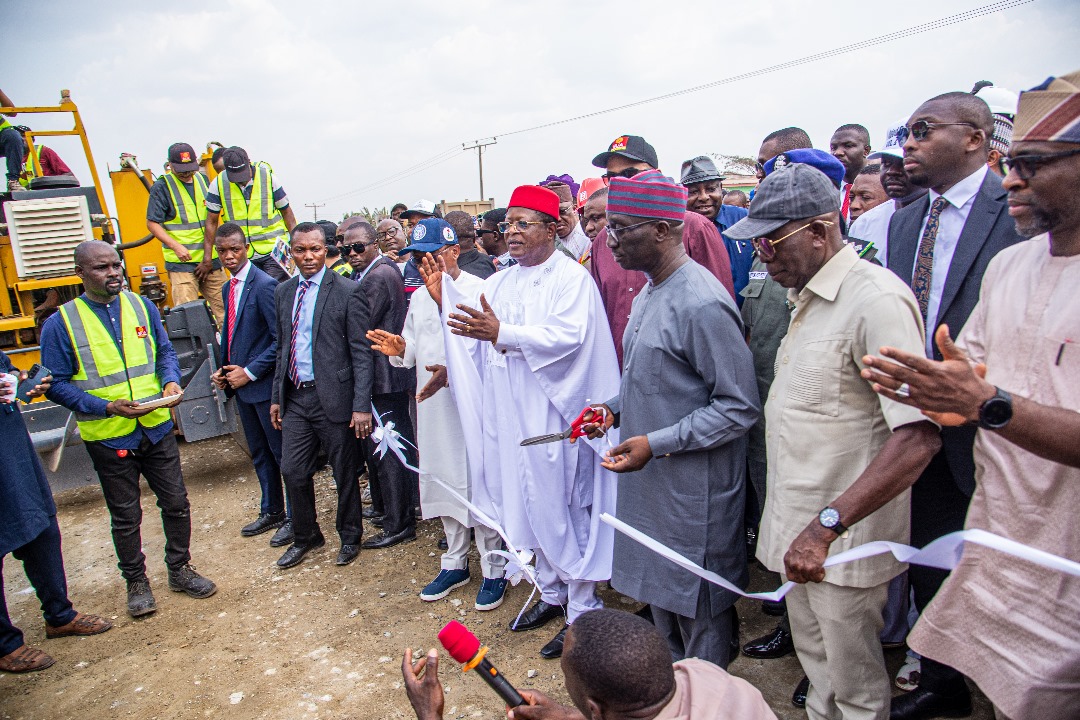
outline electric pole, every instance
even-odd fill
[[[314,216],[314,220],[317,221],[318,219],[318,208],[325,207],[325,203],[321,204],[309,203],[311,204],[305,204],[305,206],[313,209]]]
[[[469,150],[476,149],[478,152],[479,174],[480,196],[481,201],[485,200],[484,189],[483,172],[482,155],[485,147],[492,145],[497,143],[497,139],[494,137],[486,140],[479,140],[475,141],[470,145],[463,144],[463,150]]]

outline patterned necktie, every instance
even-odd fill
[[[932,204],[925,228],[920,241],[912,283],[912,289],[918,301],[924,321],[930,321],[927,316],[933,266],[933,253],[942,211],[950,204],[943,196],[939,196]]]
[[[235,327],[237,311],[236,297],[237,287],[239,284],[239,279],[234,277],[230,281],[230,285],[228,293],[228,306],[227,310],[228,314],[227,334],[227,338],[230,360],[233,349],[233,336]]]
[[[296,308],[293,315],[292,324],[292,333],[290,345],[289,376],[295,386],[299,387],[300,381],[298,371],[296,354],[297,330],[303,306],[305,296],[307,291],[313,282],[305,280],[301,280],[299,284],[299,290],[296,301]]]

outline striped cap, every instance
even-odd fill
[[[1055,78],[1049,78],[1039,86],[1021,93],[1013,131],[1012,142],[1042,141],[1080,143],[1080,69],[1067,75]]]
[[[620,177],[612,178],[608,190],[607,209],[608,213],[623,214],[637,217],[667,220],[674,222],[682,222],[686,212],[687,192],[684,187],[654,168],[642,172],[629,179]]]

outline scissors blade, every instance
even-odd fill
[[[566,439],[569,435],[570,431],[563,431],[565,432],[544,435],[531,437],[521,441],[520,446],[528,446],[559,441]]]

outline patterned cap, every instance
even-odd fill
[[[549,187],[554,190],[556,185],[561,184],[569,186],[571,193],[571,198],[574,198],[578,193],[580,187],[571,175],[567,174],[557,176],[555,175],[550,175],[538,184],[543,187]]]
[[[1048,78],[1044,83],[1021,94],[1013,132],[1013,142],[1042,141],[1080,143],[1080,69],[1064,76]]]
[[[990,139],[990,147],[1005,155],[1008,151],[1010,146],[1014,128],[1013,120],[1002,114],[993,114],[994,128],[993,134]]]
[[[620,177],[612,178],[609,186],[607,209],[608,213],[623,214],[637,217],[659,219],[682,223],[686,212],[687,192],[684,187],[654,168],[642,172],[629,179]]]

